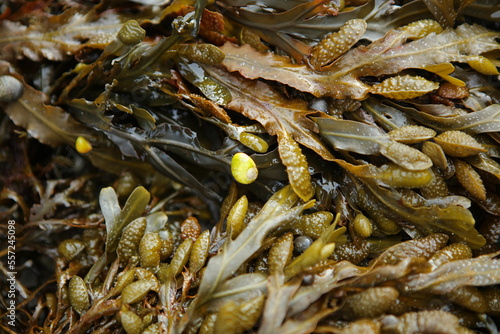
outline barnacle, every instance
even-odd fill
[[[486,152],[486,149],[475,139],[471,136],[461,131],[454,131],[446,131],[434,137],[434,141],[442,148],[445,153],[451,156],[458,157],[465,157],[473,155],[479,153]]]
[[[332,62],[343,54],[348,50],[362,37],[365,32],[367,24],[364,20],[358,19],[354,19],[345,23],[338,32],[334,32],[327,35],[316,45],[310,51],[311,56],[310,61],[311,64],[316,70]]]
[[[386,79],[382,82],[371,87],[371,91],[372,93],[381,95],[388,98],[397,99],[411,99],[428,93],[439,88],[439,84],[428,80],[422,77],[405,75],[407,76],[397,76]]]
[[[258,170],[254,161],[249,156],[244,153],[236,153],[233,157],[231,161],[231,172],[236,181],[243,184],[249,184],[256,180],[258,175]]]

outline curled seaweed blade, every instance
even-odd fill
[[[372,194],[395,214],[401,217],[418,228],[425,234],[440,232],[444,232],[451,236],[453,240],[459,240],[464,242],[474,249],[484,246],[486,240],[474,227],[475,221],[470,211],[463,207],[449,204],[443,208],[436,205],[422,206],[413,206],[405,202],[400,194],[390,190],[380,187],[375,180],[367,179],[363,179],[363,183],[367,186]]]
[[[283,278],[276,275],[269,275],[267,282],[268,295],[265,304],[263,315],[262,323],[259,328],[258,334],[267,333],[276,333],[286,317],[290,301],[300,286],[300,280],[295,280],[285,284],[281,281]]]
[[[437,144],[433,142],[427,141],[429,142],[425,142],[422,146],[422,152],[425,154],[430,158],[434,165],[438,167],[443,170],[447,170],[448,165],[448,161],[444,152],[442,148]]]
[[[318,310],[313,310],[309,312],[305,312],[304,317],[299,320],[291,318],[287,319],[276,331],[277,333],[288,334],[305,334],[313,332],[317,327],[318,323],[324,318],[336,311],[336,308],[329,308],[325,307]]]
[[[463,259],[446,263],[440,267],[429,273],[425,273],[417,275],[408,281],[403,288],[407,291],[420,291],[425,289],[440,294],[448,292],[462,286],[476,286],[495,285],[500,283],[500,260],[493,258],[499,254],[497,253],[485,255],[470,259]]]
[[[410,187],[408,188],[425,187],[432,181],[432,172],[428,169],[414,171],[406,169],[394,164],[387,164],[380,167],[376,167],[370,164],[362,165],[354,165],[339,159],[334,160],[344,168],[358,177],[375,179],[390,187]]]
[[[207,98],[216,103],[222,105],[227,105],[231,100],[231,94],[228,89],[213,79],[213,78],[206,74],[205,70],[197,63],[189,63],[185,61],[181,60],[178,64],[179,70],[182,75],[185,78],[201,90],[201,91]]]
[[[375,126],[359,122],[347,120],[341,120],[323,117],[322,118],[312,117],[319,127],[321,136],[325,138],[334,148],[353,152],[361,154],[381,154],[402,167],[411,170],[423,170],[431,167],[432,165],[430,158],[418,150],[398,142],[391,140],[390,136]]]
[[[320,133],[334,148],[342,150],[350,151],[362,154],[378,154],[384,144],[390,143],[390,139],[388,135],[375,126],[366,124],[359,122],[347,120],[342,120],[330,118],[323,118],[313,117],[313,119],[318,125],[320,129]]]
[[[461,80],[449,75],[455,71],[455,67],[450,63],[443,63],[441,64],[430,65],[423,67],[426,71],[434,73],[438,75],[445,80],[446,80],[450,83],[457,86],[464,87],[466,86],[466,83]]]
[[[388,104],[406,113],[412,118],[431,128],[440,131],[449,131],[454,130],[459,131],[463,131],[469,134],[488,133],[500,131],[500,104],[493,104],[481,110],[463,115],[445,117],[432,115],[428,113],[420,111],[412,107],[407,107],[388,101],[387,102]]]
[[[397,244],[383,252],[376,260],[373,266],[381,266],[387,264],[395,264],[406,258],[415,257],[423,257],[428,259],[447,244],[449,237],[445,234],[437,233],[426,237],[408,241]]]
[[[116,247],[123,229],[131,222],[142,215],[145,210],[150,198],[149,192],[144,187],[138,187],[131,193],[124,206],[121,210],[116,195],[116,194],[112,188],[109,187],[102,190],[99,199],[100,203],[106,223],[107,240],[106,241],[107,253],[112,252]]]
[[[494,160],[484,153],[480,153],[478,154],[464,159],[470,164],[476,168],[484,171],[490,174],[495,176],[496,178],[500,179],[500,164]]]

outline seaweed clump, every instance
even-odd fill
[[[496,332],[500,316],[500,196],[500,156],[499,25],[492,13],[500,9],[487,1],[444,3],[433,1],[277,1],[146,1],[79,3],[69,9],[64,1],[26,3],[14,0],[0,6],[0,148],[2,193],[0,199],[1,235],[1,330],[10,333],[427,333]]]

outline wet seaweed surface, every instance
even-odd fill
[[[410,1],[326,0],[228,0],[32,1],[8,0],[0,4],[0,287],[0,333],[206,333],[498,333],[500,318],[500,44],[499,3],[489,0],[416,0]]]

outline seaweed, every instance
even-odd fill
[[[0,333],[331,333],[496,332],[500,313],[500,246],[499,45],[498,4],[489,1],[379,0],[324,1],[178,0],[95,1],[91,2],[10,0],[0,6],[0,292]]]

